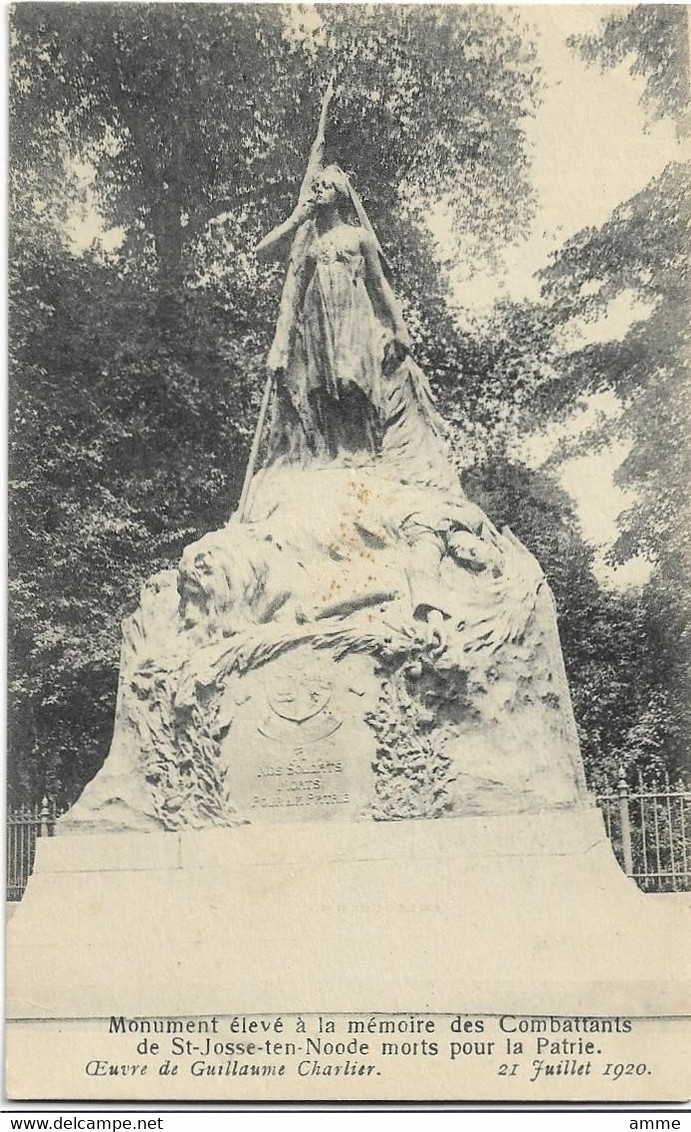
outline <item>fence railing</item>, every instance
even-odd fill
[[[55,804],[45,797],[41,805],[23,806],[8,810],[7,817],[7,901],[16,901],[21,899],[33,867],[37,836],[52,836],[56,820],[60,813]]]
[[[691,831],[691,789],[682,779],[672,784],[666,774],[661,782],[645,783],[639,771],[634,788],[629,785],[622,767],[616,785],[607,787],[596,795],[614,852],[625,873],[647,892],[691,891],[691,848],[687,831]],[[9,810],[7,820],[7,901],[16,901],[21,898],[32,870],[37,836],[52,836],[56,820],[62,811],[45,797],[41,805],[25,806]]]
[[[617,784],[596,795],[614,851],[623,869],[645,892],[691,891],[691,849],[687,831],[691,830],[691,788],[681,779],[673,783],[665,772],[661,781],[645,782],[639,770],[634,788],[629,786],[624,769],[620,768]]]

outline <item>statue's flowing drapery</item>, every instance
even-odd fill
[[[284,289],[285,325],[280,322],[273,348],[283,372],[274,415],[271,446],[273,457],[285,456],[289,461],[306,462],[310,456],[335,458],[344,453],[367,452],[374,454],[380,450],[384,419],[384,329],[376,313],[366,287],[364,257],[348,236],[353,228],[318,243],[311,223],[305,239],[299,235],[298,257],[292,256]]]

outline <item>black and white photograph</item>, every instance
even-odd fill
[[[20,1],[9,9],[9,551],[5,1091],[11,1102],[675,1103],[688,1100],[691,1023],[690,389],[689,380],[689,9],[686,5],[90,3]]]

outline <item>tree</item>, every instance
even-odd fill
[[[75,257],[66,252],[53,231],[32,231],[15,240],[12,264],[10,436],[10,538],[12,547],[10,629],[11,696],[14,702],[12,749],[24,757],[11,765],[10,784],[15,794],[35,794],[58,781],[64,796],[73,795],[102,759],[112,721],[121,617],[135,606],[141,581],[159,567],[174,565],[184,544],[226,520],[242,473],[256,405],[260,355],[253,329],[242,330],[243,310],[236,304],[231,336],[224,302],[190,293],[174,327],[161,328],[155,297],[131,272],[120,278],[110,263],[95,253]]]
[[[667,583],[682,580],[691,548],[689,538],[687,426],[690,403],[688,362],[689,352],[687,249],[691,227],[688,166],[674,163],[635,197],[618,208],[601,230],[584,230],[567,243],[543,275],[545,296],[550,305],[555,327],[564,328],[576,318],[590,323],[606,315],[610,302],[623,293],[645,302],[650,313],[634,322],[622,339],[592,343],[568,352],[562,359],[561,376],[574,396],[611,390],[621,402],[622,412],[612,427],[632,444],[629,454],[618,472],[618,482],[637,489],[637,500],[621,519],[621,533],[612,555],[618,562],[640,553],[655,561]]]

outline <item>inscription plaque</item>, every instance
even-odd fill
[[[223,753],[228,769],[228,791],[234,803],[251,822],[339,819],[352,819],[365,814],[372,799],[373,783],[372,761],[375,753],[375,736],[362,720],[363,711],[376,704],[380,685],[373,673],[371,660],[362,656],[350,657],[336,664],[329,656],[314,656],[310,649],[301,649],[266,666],[264,670],[238,677],[225,693],[224,712],[234,720]]]

